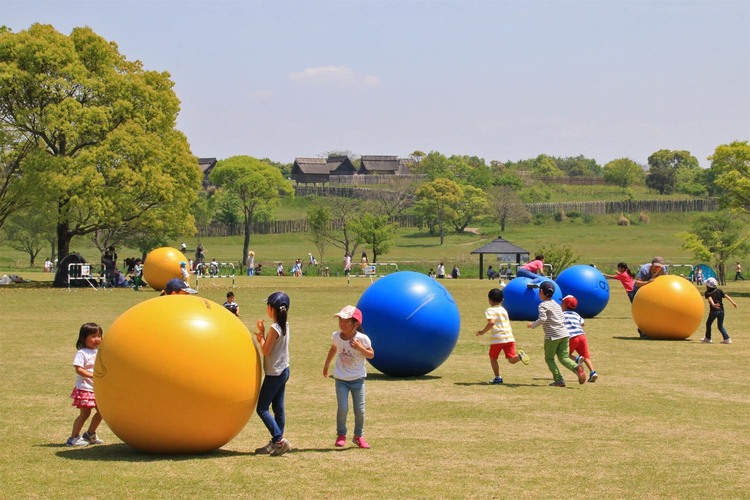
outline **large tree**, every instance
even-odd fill
[[[426,219],[432,219],[436,221],[439,230],[440,244],[444,244],[444,225],[454,220],[457,214],[456,207],[464,197],[464,190],[460,185],[449,179],[440,178],[423,184],[417,189],[415,194],[417,199],[416,210],[420,215]]]
[[[278,168],[250,156],[234,156],[218,162],[210,174],[210,181],[218,187],[220,191],[224,191],[236,197],[240,201],[244,231],[243,249],[240,258],[241,263],[248,252],[253,226],[254,218],[261,212],[270,210],[278,204],[282,195],[293,194],[290,184],[282,175]]]
[[[696,259],[710,262],[716,267],[719,280],[721,284],[725,284],[726,264],[733,256],[743,256],[747,254],[749,249],[747,241],[749,236],[745,229],[745,222],[735,214],[730,211],[725,210],[719,212],[703,214],[697,217],[690,231],[676,235],[683,239],[683,248],[692,252]]]
[[[163,235],[191,234],[195,229],[189,209],[200,187],[200,171],[184,135],[175,129],[179,105],[169,73],[144,70],[140,61],[127,61],[113,42],[106,41],[88,28],[75,28],[68,37],[48,25],[36,24],[16,34],[6,31],[0,32],[0,118],[6,130],[20,138],[19,144],[33,142],[36,147],[21,162],[21,179],[27,190],[24,196],[35,204],[51,202],[55,207],[55,223],[59,258],[68,255],[72,237],[113,229],[123,234],[156,233]]]
[[[734,141],[729,144],[721,145],[716,148],[714,154],[708,158],[711,162],[710,175],[716,188],[716,192],[721,196],[722,202],[725,206],[747,209],[750,204],[750,144],[746,141]]]
[[[366,212],[352,222],[352,228],[355,233],[358,243],[367,245],[372,249],[373,255],[373,263],[377,263],[377,257],[388,252],[393,242],[395,235],[397,226],[389,222],[387,215],[378,215],[370,212]]]
[[[678,190],[678,186],[679,170],[684,169],[695,170],[700,169],[699,162],[690,152],[682,150],[659,150],[648,157],[649,172],[646,178],[646,185],[650,188],[657,190],[661,194],[672,194]]]
[[[639,164],[632,160],[627,158],[619,158],[611,161],[604,166],[604,177],[607,182],[614,184],[623,188],[636,184],[641,184],[645,178],[645,171]]]

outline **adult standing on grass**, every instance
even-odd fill
[[[360,331],[362,320],[362,312],[354,306],[348,305],[335,315],[338,319],[339,330],[332,334],[332,344],[327,355],[323,369],[323,376],[328,378],[330,362],[336,357],[333,375],[335,379],[337,406],[337,437],[335,441],[336,448],[345,446],[347,432],[346,423],[348,412],[348,399],[351,392],[355,418],[353,442],[360,448],[371,448],[364,436],[365,404],[365,381],[367,374],[365,363],[365,359],[371,359],[375,356],[369,337]]]
[[[436,270],[437,278],[440,279],[444,279],[445,277],[445,267],[443,263],[444,262],[440,262]]]
[[[744,280],[744,278],[742,274],[742,267],[739,261],[736,264],[736,272],[734,280],[735,281],[739,280],[737,279]]]
[[[347,252],[345,252],[344,261],[344,273],[346,277],[349,277],[351,272],[351,268],[352,262],[350,254]]]
[[[564,315],[561,307],[556,301],[552,300],[555,290],[555,284],[551,281],[544,281],[539,286],[539,295],[541,302],[538,307],[539,315],[537,321],[527,323],[527,328],[535,328],[541,325],[544,331],[544,344],[545,360],[553,376],[553,381],[549,386],[565,387],[566,383],[555,362],[556,355],[562,365],[577,374],[579,383],[583,385],[586,381],[585,373],[578,369],[578,364],[570,358],[569,349],[569,335],[565,324]]]
[[[289,296],[285,292],[278,291],[271,294],[267,299],[267,316],[274,321],[267,333],[263,319],[259,319],[256,324],[258,330],[256,337],[262,351],[265,377],[261,386],[257,404],[256,411],[271,435],[271,439],[268,444],[255,450],[255,454],[268,454],[272,456],[281,456],[292,448],[290,442],[284,438],[285,422],[285,406],[284,401],[286,384],[290,377],[289,358],[289,337],[288,310],[290,306]],[[273,416],[269,409],[273,408]]]
[[[245,262],[247,269],[247,276],[253,276],[255,272],[255,252],[253,251],[248,251],[247,257]]]
[[[709,313],[705,324],[706,328],[705,336],[700,341],[704,343],[712,343],[711,334],[711,327],[714,321],[718,320],[717,324],[719,330],[723,337],[722,344],[731,344],[732,341],[723,325],[724,319],[724,312],[723,299],[726,298],[736,309],[737,305],[733,299],[722,290],[717,287],[717,280],[713,278],[706,279],[706,292],[703,294],[709,303]]]

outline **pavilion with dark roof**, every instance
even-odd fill
[[[470,252],[472,254],[479,254],[479,278],[483,279],[484,268],[483,259],[484,254],[492,254],[508,256],[504,261],[507,262],[514,262],[518,264],[528,261],[530,253],[526,250],[513,244],[499,236],[498,238],[489,243]]]

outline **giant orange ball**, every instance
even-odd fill
[[[215,302],[195,296],[171,295],[152,298],[134,306],[121,315],[105,333],[97,355],[94,374],[94,389],[99,410],[108,426],[121,440],[139,450],[158,453],[200,453],[217,449],[228,442],[242,430],[254,411],[260,388],[261,368],[259,355],[248,330],[237,317]]]
[[[694,285],[684,278],[671,275],[659,276],[651,283],[641,287],[635,295],[632,306],[633,319],[643,334],[652,339],[685,339],[691,336],[702,322],[704,311],[703,298]]]
[[[179,251],[170,247],[161,247],[148,253],[143,265],[143,279],[155,290],[160,291],[164,290],[167,282],[174,278],[181,278],[180,262],[188,263],[186,257]]]

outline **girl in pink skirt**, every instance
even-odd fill
[[[73,365],[77,374],[75,387],[70,396],[73,400],[72,404],[80,410],[79,416],[74,421],[71,435],[66,442],[66,446],[85,446],[91,444],[103,444],[102,440],[97,437],[96,430],[103,419],[97,409],[93,388],[93,373],[98,347],[102,339],[103,331],[101,327],[94,323],[85,323],[80,329],[76,346],[78,350],[74,358]],[[81,437],[80,432],[91,414],[92,408],[97,410],[91,421],[87,431]]]

